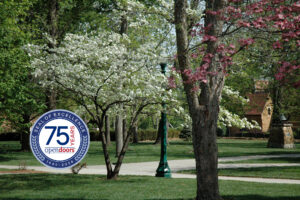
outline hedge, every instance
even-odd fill
[[[151,140],[155,140],[157,136],[157,130],[155,129],[148,129],[144,130],[139,130],[138,133],[138,137],[139,141]],[[168,132],[168,138],[179,138],[180,131],[179,131],[175,129],[169,129]]]
[[[151,140],[155,140],[157,135],[157,130],[153,129],[148,129],[144,130],[139,130],[138,133],[138,137],[139,141]],[[20,140],[20,134],[18,133],[1,133],[0,136],[0,141],[15,141]],[[168,132],[168,138],[179,138],[180,131],[175,129],[169,129]],[[100,141],[99,133],[97,132],[92,131],[91,133],[90,131],[90,140],[93,141]],[[115,140],[115,136],[114,131],[113,131],[110,132],[112,142],[113,141]]]
[[[15,132],[10,132],[6,133],[1,133],[0,136],[0,141],[16,141],[20,140],[20,134]]]

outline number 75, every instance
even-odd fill
[[[58,144],[62,145],[66,145],[69,141],[69,135],[65,132],[61,132],[62,129],[68,129],[68,126],[46,126],[45,129],[52,129],[52,131],[50,137],[49,137],[47,142],[46,145],[49,145],[52,139],[54,134],[56,131],[57,129],[57,137],[64,136],[66,137],[64,138],[66,138],[64,142],[61,142],[61,140],[56,140]]]

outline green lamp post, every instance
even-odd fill
[[[171,171],[168,165],[167,158],[167,125],[166,108],[166,104],[163,102],[162,104],[163,110],[161,114],[162,126],[163,126],[162,131],[158,134],[161,134],[161,151],[160,162],[158,167],[156,171],[156,177],[171,177]],[[167,63],[166,65],[166,63],[162,63],[160,64],[162,72],[165,76],[166,70]]]

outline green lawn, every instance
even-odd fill
[[[245,168],[225,169],[219,169],[218,172],[219,176],[227,176],[246,177],[253,177],[268,178],[289,179],[300,179],[300,167],[258,167],[256,168]],[[196,174],[196,170],[186,170],[178,172],[181,173]]]
[[[275,158],[259,159],[253,159],[247,160],[235,161],[225,162],[221,162],[219,163],[230,164],[228,163],[232,164],[236,164],[253,163],[300,163],[300,157],[296,158]]]
[[[0,168],[0,171],[16,171],[16,169],[12,169]]]
[[[123,176],[116,180],[107,181],[103,176],[79,175],[29,174],[24,175],[0,175],[0,199],[11,200],[60,200],[103,199],[120,199],[124,200],[145,199],[194,199],[196,190],[196,181],[193,179],[172,179],[149,177]],[[220,181],[220,191],[225,200],[300,200],[300,194],[299,185],[279,184],[273,184],[253,183],[234,181]]]
[[[267,142],[266,140],[254,140],[232,139],[218,139],[219,151],[219,156],[222,157],[234,156],[251,155],[255,155],[259,154],[263,155],[272,154],[300,153],[300,144],[296,144],[297,148],[295,149],[284,149],[266,148]],[[0,164],[17,165],[22,161],[26,161],[27,165],[41,165],[34,157],[31,152],[19,152],[20,146],[19,141],[0,141]],[[152,142],[144,142],[139,144],[130,144],[129,149],[126,154],[124,162],[136,162],[159,161],[160,155],[160,145],[153,145]],[[189,159],[193,158],[192,142],[178,140],[180,141],[171,141],[168,147],[168,160],[177,159]],[[100,142],[91,142],[89,150],[83,162],[87,162],[89,165],[104,164],[104,160]],[[108,148],[113,162],[116,162],[115,153],[115,148],[114,143]]]
[[[269,178],[296,179],[300,179],[300,167],[261,167],[257,168],[247,168],[227,169],[221,169],[218,171],[220,176],[236,176],[255,177]],[[300,185],[299,188],[300,190]]]
[[[251,140],[239,139],[218,139],[218,145],[219,157],[243,156],[252,155],[264,155],[285,154],[300,154],[300,143],[296,143],[296,148],[292,149],[271,148],[267,148],[267,144],[268,140],[266,139],[262,140],[262,139],[257,140],[255,139]]]

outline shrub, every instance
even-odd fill
[[[139,130],[138,131],[138,140],[140,141],[151,140],[155,140],[157,136],[157,130],[155,129],[144,129],[146,130],[141,129]],[[168,132],[168,138],[179,138],[180,131],[179,131],[175,129],[169,129]],[[100,139],[99,134],[100,133],[92,131],[94,132],[90,132],[90,137],[91,141],[99,141]],[[115,141],[115,135],[114,131],[110,131],[111,141]]]
[[[144,130],[139,130],[138,133],[138,137],[139,141],[151,140],[155,140],[157,136],[157,130],[155,129],[148,129]],[[169,129],[168,132],[168,138],[179,138],[180,131],[179,131],[175,129]]]
[[[16,141],[20,140],[20,133],[13,132],[10,132],[6,133],[1,133],[0,136],[0,141]]]
[[[300,128],[294,128],[293,130],[294,138],[296,139],[300,139]]]

